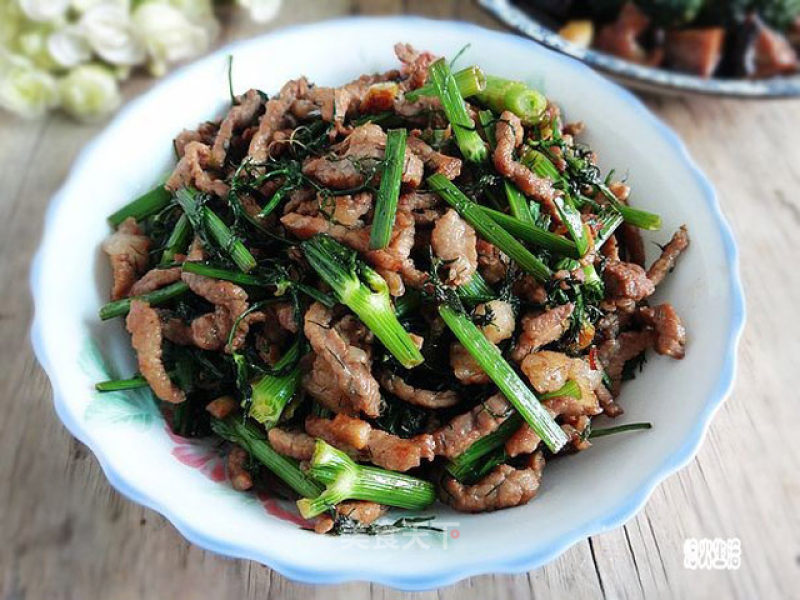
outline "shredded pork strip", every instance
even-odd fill
[[[495,132],[497,143],[493,155],[494,165],[498,172],[508,178],[525,194],[534,198],[543,203],[551,214],[558,214],[554,209],[553,200],[555,192],[549,179],[537,177],[529,168],[514,159],[514,150],[522,144],[524,131],[520,118],[509,111],[503,111],[496,125]]]
[[[307,390],[319,400],[334,410],[356,413],[361,412],[370,417],[377,417],[380,412],[380,395],[378,383],[370,372],[371,362],[368,354],[362,349],[347,343],[331,324],[333,313],[321,304],[315,302],[307,311],[305,317],[304,332],[315,353],[316,359],[311,373],[303,380]]]
[[[139,273],[147,266],[150,241],[148,237],[144,235],[133,218],[129,217],[119,225],[118,229],[102,243],[102,249],[109,257],[112,270],[113,282],[111,293],[111,300],[117,300],[123,298],[129,294],[137,279]]]
[[[686,226],[681,226],[679,230],[675,233],[670,241],[664,248],[661,255],[653,264],[647,272],[647,276],[653,284],[655,286],[659,285],[666,275],[674,268],[678,258],[681,254],[689,245],[689,238]]]
[[[138,300],[133,300],[126,321],[126,327],[131,335],[132,345],[136,352],[140,371],[157,397],[166,402],[175,404],[183,402],[186,398],[184,392],[171,381],[162,362],[162,344],[161,323],[158,313],[145,302]]]
[[[530,501],[537,494],[545,462],[542,452],[538,452],[530,457],[526,466],[520,469],[504,464],[496,466],[490,473],[473,485],[466,485],[451,477],[445,475],[439,489],[439,498],[460,512],[482,512],[522,505]]]

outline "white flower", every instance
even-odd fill
[[[19,7],[14,0],[0,0],[0,45],[7,46],[11,43],[18,32],[21,26],[23,20],[23,16]]]
[[[62,67],[69,68],[88,61],[91,57],[92,51],[91,46],[86,38],[82,29],[74,25],[68,25],[55,31],[47,38],[47,49],[52,59]]]
[[[57,66],[49,52],[47,41],[53,30],[53,26],[49,24],[31,23],[29,22],[17,33],[13,48],[17,52],[32,60],[35,66],[48,71]]]
[[[265,23],[275,18],[280,10],[282,4],[282,0],[238,0],[238,3],[249,11],[251,18],[255,21],[261,23]]]
[[[102,2],[91,7],[80,17],[79,26],[92,49],[104,60],[115,65],[134,65],[141,64],[145,58],[144,48],[134,32],[127,6],[116,2]]]
[[[59,83],[59,90],[61,102],[63,109],[75,118],[87,121],[95,120],[106,116],[115,110],[121,102],[117,81],[112,73],[107,69],[98,65],[91,64],[74,67]]]
[[[208,27],[194,22],[176,7],[163,2],[148,2],[136,7],[133,16],[133,22],[136,32],[145,45],[149,58],[149,68],[153,75],[160,76],[165,73],[168,64],[196,56],[209,48],[214,33]]]
[[[6,54],[0,56],[0,107],[26,118],[35,118],[40,117],[58,104],[58,92],[55,78],[46,71],[36,68],[30,61],[23,57]]]
[[[64,15],[71,0],[19,0],[19,5],[26,16],[30,19],[36,21],[51,21],[59,18]]]

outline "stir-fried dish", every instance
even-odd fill
[[[764,78],[795,73],[800,69],[800,1],[792,0],[520,0],[521,6],[534,10],[554,26],[564,38],[583,46],[589,46],[636,63],[708,77],[739,78]]]
[[[629,205],[630,188],[611,174],[602,177],[593,152],[576,141],[584,125],[564,122],[557,106],[523,83],[485,74],[476,66],[453,71],[445,60],[398,43],[399,69],[361,77],[338,88],[315,86],[303,77],[287,82],[274,97],[254,89],[234,98],[225,117],[179,133],[174,142],[177,164],[164,183],[109,217],[116,230],[102,245],[113,271],[112,301],[101,308],[101,318],[123,317],[138,359],[139,375],[98,384],[101,392],[150,386],[176,435],[217,436],[226,442],[228,478],[236,490],[267,489],[296,498],[299,511],[320,532],[355,531],[383,515],[388,506],[420,511],[438,499],[459,511],[480,512],[526,504],[537,492],[546,460],[588,448],[593,437],[650,424],[592,429],[593,419],[623,413],[616,401],[623,380],[636,374],[647,349],[678,359],[684,357],[685,331],[672,305],[647,302],[689,243],[685,226],[667,240],[659,258],[647,267],[641,229],[660,229],[660,217]]]

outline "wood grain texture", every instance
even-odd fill
[[[51,195],[63,181],[77,152],[103,126],[81,126],[58,116],[28,124],[0,114],[0,314],[0,542],[0,599],[7,600],[50,598],[284,598],[288,599],[339,598],[354,600],[409,598],[463,599],[544,597],[675,598],[799,598],[800,590],[800,445],[796,431],[800,409],[794,381],[800,348],[797,306],[800,296],[800,271],[793,265],[800,228],[800,151],[794,138],[800,129],[800,101],[747,102],[706,98],[647,98],[645,102],[683,137],[696,160],[717,186],[725,213],[732,222],[742,253],[742,269],[748,297],[749,321],[741,347],[738,381],[733,395],[717,414],[700,454],[689,466],[659,486],[643,511],[623,527],[579,543],[549,565],[523,575],[477,577],[437,591],[412,595],[362,583],[322,588],[295,584],[255,563],[221,558],[188,544],[165,519],[124,499],[108,485],[94,457],[61,426],[53,411],[49,384],[33,357],[26,338],[32,311],[27,282],[29,264],[41,231],[43,213]],[[287,1],[274,27],[351,13],[376,14],[403,12],[468,20],[500,28],[469,0],[294,1]],[[683,542],[686,537],[739,537],[743,547],[742,567],[736,571],[689,571],[683,568]],[[232,12],[223,41],[256,34],[263,29]],[[126,96],[133,97],[154,83],[140,78],[126,85]]]

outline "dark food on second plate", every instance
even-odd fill
[[[800,47],[800,0],[637,0],[633,2],[618,0],[525,0],[521,5],[551,17],[561,36],[572,42],[608,53],[635,63],[698,75],[702,77],[741,78],[765,78],[794,73],[800,69],[798,54]]]

